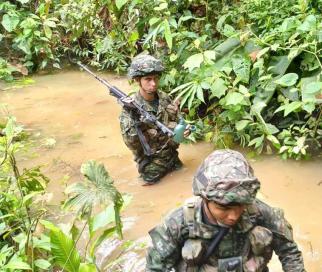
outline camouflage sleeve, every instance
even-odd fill
[[[149,232],[152,240],[152,247],[149,248],[147,252],[147,259],[146,272],[166,272],[175,271],[175,267],[176,267],[181,258],[181,249],[183,244],[184,226],[183,208],[179,208],[167,216],[163,224],[156,227]]]
[[[259,202],[260,210],[264,218],[264,226],[273,232],[273,237],[272,246],[274,251],[278,256],[283,268],[283,271],[292,272],[305,272],[304,264],[301,251],[298,248],[296,243],[293,238],[293,233],[292,228],[288,221],[284,218],[284,212],[280,209],[271,207],[262,202]]]
[[[120,120],[120,126],[122,135],[124,142],[130,150],[131,150],[135,153],[140,152],[138,151],[142,149],[135,127],[135,121],[127,111],[123,110],[119,118]]]

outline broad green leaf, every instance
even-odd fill
[[[315,103],[311,103],[313,102],[309,103],[306,103],[302,106],[303,110],[304,110],[309,113],[311,114],[315,109],[316,106]]]
[[[217,55],[216,51],[212,50],[206,50],[205,52],[204,50],[204,55],[206,59],[211,60],[216,60]]]
[[[287,55],[283,55],[285,56],[277,56],[271,57],[271,59],[269,65],[268,71],[274,74],[275,75],[282,75],[285,73],[291,62]]]
[[[312,14],[308,16],[307,16],[304,21],[298,28],[298,30],[305,32],[308,32],[312,30],[316,29],[317,21],[317,19],[314,14],[313,16]]]
[[[47,38],[50,39],[51,39],[52,35],[52,31],[51,28],[45,25],[44,27],[44,31]]]
[[[256,58],[258,59],[262,56],[266,54],[270,49],[270,47],[267,47],[262,49],[256,54]]]
[[[94,232],[100,228],[104,227],[113,222],[114,222],[115,218],[114,207],[113,205],[109,205],[105,210],[98,214],[94,216],[92,220],[90,226],[91,232]]]
[[[321,90],[322,88],[322,82],[311,82],[309,83],[304,85],[302,91],[303,93],[308,94],[314,94]]]
[[[117,7],[119,11],[128,1],[129,0],[127,0],[115,0],[116,7]]]
[[[183,65],[183,67],[189,69],[190,73],[194,68],[199,68],[204,59],[203,60],[203,55],[202,53],[198,53],[191,56],[187,59]]]
[[[57,228],[53,228],[50,232],[50,236],[52,247],[51,252],[54,258],[54,262],[62,268],[70,272],[78,272],[80,264],[80,256],[75,247],[75,244],[73,240],[64,234],[61,230]]]
[[[180,103],[180,108],[184,108],[183,107],[188,100],[189,98],[190,100],[191,94],[192,96],[194,89],[192,84],[191,86],[187,92],[184,93],[186,94],[184,94]]]
[[[197,86],[195,86],[197,85],[193,86],[191,95],[190,96],[188,100],[188,109],[190,110],[194,101],[195,101],[195,97],[197,90]]]
[[[267,138],[269,141],[276,145],[279,145],[280,144],[278,140],[275,136],[271,135],[268,135]]]
[[[133,43],[135,43],[139,38],[139,33],[137,31],[133,31],[130,36],[128,40],[128,42]]]
[[[204,103],[205,103],[204,98],[203,90],[201,86],[199,85],[197,85],[196,88],[196,94],[198,99]]]
[[[97,268],[96,268],[95,264],[81,263],[80,265],[79,272],[97,272]]]
[[[149,21],[149,25],[151,26],[155,24],[160,21],[160,18],[154,17],[152,17]]]
[[[39,259],[35,260],[34,264],[39,268],[46,270],[51,266],[51,263],[44,259]]]
[[[52,250],[51,249],[50,244],[51,246],[50,241],[50,237],[46,236],[48,235],[43,234],[42,233],[40,238],[38,238],[34,237],[33,241],[33,245],[35,249],[36,248],[42,249],[48,251]]]
[[[165,3],[161,3],[158,7],[153,8],[155,9],[153,10],[160,11],[168,8],[168,3],[164,2]]]
[[[298,101],[293,101],[295,102],[291,102],[290,104],[285,105],[284,110],[284,117],[291,113],[291,112],[295,112],[294,111],[302,106],[302,102]]]
[[[90,256],[93,257],[94,257],[95,251],[96,248],[106,239],[115,233],[116,230],[115,227],[112,227],[112,228],[105,230],[92,244],[90,248]]]
[[[172,36],[169,24],[169,22],[165,19],[163,22],[164,29],[164,33],[167,44],[171,52],[172,46]]]
[[[243,95],[237,92],[230,92],[226,95],[225,100],[226,98],[226,103],[224,104],[229,105],[234,105],[245,104],[244,97]]]
[[[222,34],[227,37],[231,37],[235,35],[236,33],[236,32],[233,26],[229,25],[230,24],[225,24],[224,27]]]
[[[51,28],[55,28],[56,27],[56,23],[54,21],[47,19],[46,21],[45,19],[44,25],[45,25]]]
[[[279,153],[282,153],[288,150],[289,148],[289,146],[283,146],[279,149]]]
[[[11,32],[16,29],[17,26],[19,22],[19,17],[15,16],[9,16],[8,14],[4,14],[2,18],[2,25],[5,29],[6,31]]]
[[[4,268],[4,271],[11,269],[14,271],[21,270],[31,270],[31,268],[29,264],[25,262],[19,257],[15,254],[3,268]]]
[[[250,120],[242,120],[238,121],[235,125],[235,126],[237,130],[238,131],[242,131],[250,122]]]
[[[251,65],[249,58],[246,57],[241,55],[234,55],[232,59],[232,62],[233,70],[239,80],[245,83],[248,83],[249,79],[250,71],[250,63]]]
[[[5,136],[6,134],[7,142],[9,143],[11,142],[14,136],[15,132],[15,118],[11,117],[10,117],[7,122],[6,126],[4,130]]]
[[[80,183],[75,183],[69,186],[66,190],[67,193],[73,195],[65,202],[64,207],[67,208],[72,208],[77,209],[77,213],[84,216],[83,211],[91,211],[96,203],[107,206],[113,202],[115,214],[115,223],[117,227],[118,233],[122,238],[121,226],[120,211],[123,204],[123,200],[121,195],[114,186],[114,182],[106,170],[103,164],[100,164],[95,161],[89,161],[82,164],[81,169],[81,173],[88,179],[84,182]]]
[[[276,83],[282,86],[287,87],[292,86],[296,83],[298,79],[298,75],[295,73],[289,73],[287,74],[286,74],[277,80],[275,80],[275,84]]]
[[[211,86],[211,92],[212,96],[219,98],[226,94],[225,93],[227,89],[227,87],[224,80],[221,78],[219,78],[215,80],[215,81]]]
[[[256,145],[255,146],[255,148],[257,148],[263,143],[264,139],[264,135],[261,136],[256,138],[255,138],[249,142],[248,146]]]
[[[19,0],[17,1],[23,4],[30,2],[30,0]]]
[[[279,129],[274,125],[267,123],[265,125],[268,133],[271,134],[275,134],[279,132]]]

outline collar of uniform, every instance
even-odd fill
[[[145,100],[142,95],[141,95],[139,91],[135,94],[135,101],[140,104],[143,108],[145,110],[149,112],[153,112],[155,111],[152,103],[149,103],[149,101]],[[159,101],[159,105],[157,113],[159,113],[160,109],[160,102],[162,98],[162,94],[161,96],[159,92],[157,92],[157,94]]]
[[[216,235],[218,233],[220,226],[214,225],[210,225],[206,224],[203,222],[202,213],[202,200],[201,198],[196,202],[195,213],[195,217],[197,229],[196,230],[198,236],[205,239],[210,239]],[[245,233],[252,229],[254,225],[249,214],[248,209],[246,209],[238,223],[233,227],[233,230],[238,233]]]

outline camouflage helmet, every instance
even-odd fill
[[[133,78],[138,77],[145,76],[151,74],[159,74],[163,72],[164,68],[161,61],[150,55],[146,54],[141,54],[133,58],[133,59],[128,71],[128,76],[133,79]]]
[[[258,179],[254,176],[252,168],[242,154],[236,151],[227,149],[225,150],[219,150],[215,151],[208,156],[199,167],[193,180],[193,191],[194,195],[200,196],[211,201],[224,205],[228,205],[232,203],[245,204],[251,204],[255,198],[260,185]]]

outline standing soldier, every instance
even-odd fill
[[[138,170],[146,185],[153,184],[158,181],[164,176],[171,171],[176,170],[182,167],[182,163],[178,157],[178,144],[164,134],[156,127],[144,120],[138,120],[137,116],[134,116],[131,111],[125,107],[120,116],[120,123],[122,135],[124,142],[134,155],[134,160],[137,162]],[[128,74],[130,78],[135,80],[139,86],[139,91],[132,96],[131,98],[143,107],[148,112],[156,116],[158,120],[173,130],[177,124],[179,113],[178,105],[172,102],[166,94],[158,91],[158,85],[159,77],[164,70],[161,61],[150,55],[137,55],[132,62]],[[148,155],[145,149],[146,145],[152,153]],[[125,104],[131,101],[120,101]],[[185,136],[188,136],[188,131],[185,131]]]
[[[260,187],[260,183],[254,175],[253,170],[244,157],[238,152],[230,150],[218,150],[209,155],[200,166],[193,180],[193,192],[197,197],[193,200],[188,200],[184,206],[177,209],[167,216],[164,223],[149,232],[154,246],[148,249],[147,262],[147,272],[191,271],[216,272],[232,271],[239,272],[268,272],[267,265],[271,258],[273,251],[277,254],[285,272],[305,272],[302,255],[293,239],[292,228],[284,217],[282,210],[270,206],[255,198],[257,192]]]

